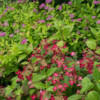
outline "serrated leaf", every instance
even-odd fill
[[[26,65],[30,63],[26,61],[21,63],[22,65]]]
[[[93,72],[93,77],[96,82],[99,82],[100,78],[100,72],[99,71],[95,66]]]
[[[14,89],[10,86],[9,85],[6,89],[6,91],[5,95],[9,95],[13,90]]]
[[[34,63],[38,60],[37,59],[36,57],[32,57],[31,60],[32,63]]]
[[[74,61],[70,62],[68,64],[69,67],[73,67],[71,66],[76,62]]]
[[[64,37],[65,37],[70,34],[73,30],[74,26],[72,23],[71,25],[69,25],[63,28],[63,33]]]
[[[34,88],[41,89],[45,89],[46,87],[46,85],[44,83],[40,82],[32,84],[36,87]]]
[[[48,69],[46,73],[47,76],[49,76],[53,74],[57,69],[58,68],[55,67]]]
[[[28,53],[29,54],[33,51],[33,47],[31,46],[29,46],[26,50]]]
[[[16,76],[11,79],[12,82],[17,80],[18,77]]]
[[[18,76],[15,77],[11,79],[12,83],[12,88],[16,89],[14,88],[18,87],[18,83],[16,83],[17,77]]]
[[[47,76],[45,75],[40,74],[38,75],[34,76],[36,77],[33,76],[32,82],[37,82],[45,78]]]
[[[99,92],[93,91],[92,91],[88,93],[85,99],[86,100],[100,100],[100,94],[97,93]]]
[[[92,39],[90,39],[86,41],[86,45],[91,49],[96,49],[96,41]]]
[[[68,100],[80,100],[82,98],[81,95],[74,94],[76,95],[71,95],[73,96],[68,97]]]
[[[82,84],[84,87],[84,84],[91,83],[91,80],[87,77],[85,77],[84,79],[83,77]]]
[[[68,47],[66,48],[61,49],[62,52],[65,53],[67,52],[69,48]]]
[[[97,32],[94,28],[90,27],[91,31],[95,36]]]
[[[83,93],[88,91],[94,87],[94,84],[92,83],[87,83],[86,85],[85,83],[80,92],[81,93]]]
[[[85,77],[84,79],[83,77],[82,84],[82,88],[80,92],[81,93],[87,92],[88,91],[94,87],[94,84],[90,82],[92,81],[87,77]]]
[[[64,41],[59,41],[58,43],[57,41],[57,46],[62,47],[64,46]]]
[[[53,87],[55,86],[51,86],[49,87],[45,90],[52,92],[53,92]]]
[[[100,54],[100,49],[99,49],[95,51],[97,54]]]
[[[18,63],[22,60],[28,56],[25,54],[21,54],[23,55],[20,55],[18,59]]]
[[[50,81],[46,81],[46,88],[48,88],[52,83]]]
[[[64,83],[70,84],[69,83],[70,78],[68,76],[64,75]]]
[[[37,89],[30,89],[29,92],[31,96],[36,90]]]
[[[47,40],[49,44],[50,42],[51,44],[52,40],[59,40],[59,36],[60,35],[56,34],[52,36]]]
[[[17,95],[19,95],[24,92],[20,89],[18,89],[15,91],[13,92]]]

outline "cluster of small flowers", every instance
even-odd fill
[[[100,4],[100,1],[96,1],[96,0],[94,2],[94,4]]]
[[[49,11],[54,10],[54,8],[50,8],[47,6],[45,5],[47,4],[42,3],[39,7],[40,9],[44,9]],[[45,0],[45,3],[49,4],[50,3],[54,0]],[[66,4],[64,3],[62,4],[58,7],[59,12],[62,8],[63,4]],[[70,1],[69,0],[68,5],[72,5],[72,2]]]
[[[59,43],[59,40],[53,40],[52,43],[50,43],[46,40],[48,39],[44,39],[43,41],[42,39],[40,46],[39,44],[39,48],[35,48],[34,50],[35,54],[34,52],[30,57],[29,59],[28,57],[28,61],[31,62],[31,59],[34,57],[38,59],[35,63],[31,64],[34,66],[39,66],[40,71],[44,69],[46,70],[52,68],[52,64],[56,64],[59,69],[61,68],[61,72],[55,72],[50,76],[46,79],[45,78],[44,82],[49,81],[51,82],[54,87],[53,86],[53,90],[55,93],[56,91],[58,95],[62,95],[63,92],[66,91],[67,88],[71,86],[75,85],[80,88],[82,87],[80,83],[82,79],[82,76],[77,75],[77,73],[75,69],[75,64],[73,64],[71,68],[67,67],[67,64],[71,62],[70,60],[69,62],[65,60],[65,57],[68,57],[63,53],[60,51],[65,48],[67,43],[64,44],[63,47],[59,47],[57,44],[58,41]],[[34,83],[32,81],[32,75],[34,71],[33,67],[31,66],[32,67],[26,66],[24,66],[24,70],[21,72],[20,70],[15,73],[18,75],[18,79],[17,82],[19,82],[25,78],[27,78],[28,82],[28,85],[30,89],[33,88],[35,88]],[[46,96],[47,91],[40,90],[40,100],[46,100],[45,94]],[[65,83],[64,84],[64,79],[65,75],[67,77],[68,75],[69,79],[69,84]],[[34,100],[38,97],[37,95],[33,95],[31,96],[32,100]],[[49,53],[52,53],[52,57],[47,58],[47,56],[45,56]],[[71,56],[75,56],[76,54],[75,52],[71,52],[70,54]],[[46,62],[46,59],[51,59],[51,62],[49,63]],[[55,100],[53,95],[52,94],[50,100]],[[41,53],[44,48],[45,51],[42,55]],[[42,65],[37,65],[40,64]],[[65,100],[67,100],[66,98]],[[25,74],[26,73],[28,74]]]
[[[27,43],[27,39],[25,39],[20,43],[22,44],[26,44]]]
[[[24,80],[22,73],[21,75],[21,70],[19,70],[15,73],[18,75],[18,79],[17,82],[21,81],[20,80],[20,79]]]
[[[45,2],[49,4],[50,3],[54,0],[45,0]]]
[[[5,32],[1,32],[0,35],[0,37],[5,36],[7,34]]]
[[[28,0],[18,0],[18,3],[22,3]]]
[[[84,68],[85,67],[87,72],[91,74],[92,74],[93,70],[94,61],[90,58],[87,57],[87,53],[83,51],[83,59],[82,59],[78,62],[80,62],[80,68]]]
[[[1,19],[5,14],[7,12],[9,11],[7,10],[11,10],[12,11],[16,9],[13,7],[11,7],[7,6],[7,7],[4,11],[0,16]]]

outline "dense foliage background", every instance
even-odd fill
[[[0,100],[32,100],[90,100],[100,100],[100,41],[100,1],[90,0],[70,0],[72,1],[66,0],[50,0],[42,1],[44,0],[39,1],[23,0],[12,1],[3,0],[0,9],[0,86]]]

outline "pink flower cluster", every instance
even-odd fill
[[[47,15],[49,16],[45,19],[48,20],[49,20],[55,16]]]
[[[27,39],[25,39],[20,43],[22,44],[26,44],[27,43]]]
[[[94,2],[94,4],[100,4],[100,1],[96,1],[96,0]]]
[[[36,23],[45,23],[45,20],[40,20]]]
[[[45,0],[46,3],[50,3],[54,0]]]
[[[5,36],[7,34],[5,32],[1,32],[0,35],[0,37]]]

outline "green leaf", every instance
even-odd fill
[[[17,89],[17,90],[13,92],[17,95],[21,95],[22,92],[23,94],[23,91],[21,89]]]
[[[29,64],[29,62],[25,61],[20,64],[25,65]]]
[[[32,57],[31,60],[32,63],[34,63],[38,60],[37,59],[36,57]]]
[[[40,75],[33,76],[32,82],[37,82],[45,78],[46,76],[47,75],[38,74]]]
[[[88,91],[94,87],[94,84],[92,83],[87,83],[86,85],[85,83],[80,92],[81,93],[83,93]]]
[[[92,81],[87,77],[85,77],[84,79],[83,77],[82,84],[82,88],[80,92],[81,93],[87,92],[88,91],[94,87],[94,84],[90,82]]]
[[[46,81],[46,88],[48,88],[52,83],[50,81]]]
[[[65,37],[70,34],[73,30],[74,26],[72,23],[71,25],[69,25],[63,28],[63,33],[64,37]]]
[[[68,76],[64,75],[64,83],[67,83],[69,86],[69,82],[70,78]]]
[[[64,46],[64,41],[59,41],[58,43],[57,41],[57,46],[62,47]]]
[[[14,81],[15,83],[18,77],[16,76],[11,79],[12,83]]]
[[[81,95],[73,94],[75,95],[73,95],[69,97],[68,96],[68,100],[80,100],[82,98]]]
[[[94,35],[96,35],[97,32],[94,28],[90,27],[91,31],[93,34]]]
[[[83,77],[82,84],[84,87],[84,84],[91,83],[91,80],[87,77],[85,77],[84,79]]]
[[[99,49],[95,51],[97,54],[100,54],[100,49]]]
[[[98,83],[96,84],[99,90],[100,90],[100,83]]]
[[[17,76],[11,79],[12,83],[12,87],[13,89],[17,88],[19,84],[17,82],[16,84],[17,77]]]
[[[69,67],[73,67],[71,66],[76,62],[74,61],[70,62],[68,64]]]
[[[6,91],[5,95],[9,95],[13,90],[14,89],[10,86],[9,85],[6,89]]]
[[[96,82],[99,82],[100,78],[100,72],[99,71],[95,66],[93,72],[93,77]]]
[[[46,74],[48,77],[54,73],[57,69],[58,68],[55,67],[48,69],[46,73]]]
[[[20,55],[18,59],[18,63],[22,60],[28,56],[25,54],[21,54],[23,55]]]
[[[45,89],[46,87],[46,85],[44,83],[40,82],[32,84],[36,87],[34,88],[41,89]]]
[[[31,46],[29,46],[26,50],[27,53],[29,54],[33,51],[33,47]]]
[[[31,96],[36,90],[37,89],[30,89],[29,92]]]
[[[53,87],[55,86],[51,86],[49,87],[45,90],[52,92],[53,92]]]
[[[77,65],[76,67],[75,65],[75,70],[77,71],[81,71],[79,70],[81,69],[79,65]]]
[[[43,49],[41,51],[41,55],[45,54],[45,51],[47,50]]]
[[[21,95],[18,95],[16,99],[17,100],[21,100]]]
[[[88,93],[85,99],[86,100],[100,100],[100,94],[99,93],[95,91],[92,91]]]
[[[60,36],[59,38],[59,34],[56,34],[52,36],[47,40],[49,44],[50,42],[51,44],[52,40],[59,40]]]
[[[66,53],[67,52],[69,48],[67,47],[68,48],[63,48],[60,50],[64,53]]]
[[[93,74],[87,74],[86,77],[87,77],[91,80],[93,80]]]
[[[86,45],[91,49],[96,49],[96,41],[92,39],[90,39],[86,41]]]

